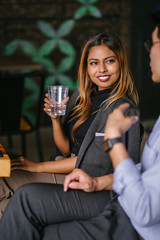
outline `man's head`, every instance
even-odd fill
[[[152,17],[151,15],[153,22],[154,20],[155,25],[158,26],[158,36],[160,39],[160,11],[157,12],[153,14],[152,13]]]
[[[152,15],[152,18],[155,23],[155,28],[152,34],[152,43],[150,47],[150,64],[152,75],[152,80],[155,82],[160,82],[160,12],[156,12],[156,13]]]

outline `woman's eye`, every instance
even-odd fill
[[[90,65],[97,65],[97,62],[90,62]]]
[[[110,59],[105,62],[107,63],[114,63],[115,61],[115,59]]]

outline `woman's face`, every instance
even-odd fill
[[[107,47],[105,44],[97,46],[91,48],[88,56],[87,63],[87,68],[88,74],[91,80],[98,86],[98,91],[106,89],[111,88],[111,86],[115,84],[115,83],[119,78],[120,72],[118,60],[114,52]]]

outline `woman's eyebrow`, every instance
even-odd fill
[[[94,61],[92,60],[96,61],[99,59],[96,58],[91,58],[87,60],[90,61]],[[108,56],[110,57],[106,57],[105,60],[109,59],[110,58],[116,58],[116,56]]]

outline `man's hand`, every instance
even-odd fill
[[[86,192],[91,192],[95,191],[96,187],[96,179],[93,177],[92,177],[83,171],[84,170],[78,169],[74,169],[73,172],[66,176],[65,179],[63,186],[64,186],[64,191],[66,192],[69,188],[74,189],[78,189],[82,190]]]
[[[138,119],[138,116],[129,116],[125,114],[125,112],[129,107],[130,106],[129,103],[123,103],[125,104],[121,104],[118,108],[114,109],[114,111],[110,114],[109,115],[106,123],[105,132],[105,139],[110,138],[114,138],[121,137],[121,135],[127,131]]]

